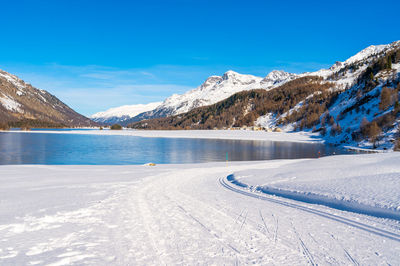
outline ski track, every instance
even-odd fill
[[[13,224],[0,224],[0,265],[80,265],[84,264],[97,265],[234,265],[252,264],[266,265],[387,264],[398,264],[400,247],[400,233],[397,222],[334,210],[324,206],[317,206],[249,191],[232,184],[225,177],[234,171],[253,166],[215,164],[211,167],[181,168],[174,166],[163,166],[154,174],[133,182],[117,183],[112,186],[102,184],[101,189],[114,191],[101,200],[91,202],[77,210],[31,218],[23,217]],[[134,166],[132,173],[142,170]]]
[[[296,209],[301,210],[315,214],[326,218],[331,219],[362,230],[381,236],[400,242],[400,234],[362,223],[343,217],[330,213],[318,210],[298,204],[283,200],[281,200],[276,197],[269,197],[262,195],[259,193],[249,192],[243,189],[236,188],[229,184],[230,182],[223,178],[220,179],[220,184],[226,188],[230,190],[238,193],[265,201],[269,201]]]

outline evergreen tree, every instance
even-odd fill
[[[392,69],[392,60],[390,55],[387,59],[387,69]]]
[[[374,77],[373,71],[372,73],[371,71],[369,77],[371,81],[372,79],[373,81]]]

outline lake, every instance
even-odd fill
[[[349,152],[339,148],[319,143],[306,143],[236,140],[191,139],[167,138],[147,138],[131,136],[105,135],[58,134],[46,133],[32,133],[0,132],[0,164],[43,164],[84,165],[115,165],[142,164],[151,162],[159,164],[199,163],[206,162],[217,162],[226,161],[226,155],[229,161],[242,161],[301,158],[313,158],[335,154],[345,154]]]

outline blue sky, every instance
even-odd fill
[[[64,0],[52,1],[14,1],[1,2],[0,68],[17,75],[37,87],[48,90],[76,110],[86,115],[120,105],[143,103],[162,100],[173,93],[180,93],[198,86],[210,75],[220,75],[230,69],[242,73],[264,76],[274,68],[297,73],[328,67],[338,60],[342,61],[371,44],[384,44],[400,39],[400,28],[397,14],[400,9],[400,1],[221,1],[167,1],[86,1]]]

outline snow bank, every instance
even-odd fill
[[[400,186],[400,154],[395,152],[390,154],[348,155],[327,157],[316,160],[306,160],[294,163],[288,163],[283,166],[266,170],[251,170],[237,173],[229,177],[230,181],[254,191],[275,195],[309,203],[325,205],[334,208],[385,218],[400,220],[400,194],[398,190]]]

